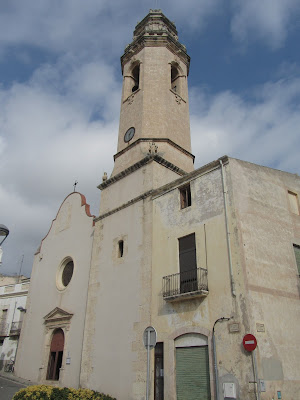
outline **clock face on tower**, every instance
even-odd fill
[[[135,133],[135,129],[136,128],[133,127],[129,128],[126,132],[124,136],[124,142],[126,142],[126,143],[130,141],[133,137]]]

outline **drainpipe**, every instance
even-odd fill
[[[228,255],[230,274],[231,288],[232,296],[236,298],[235,286],[234,277],[233,279],[232,262],[231,250],[230,241],[230,234],[228,224],[227,202],[227,190],[225,173],[224,166],[222,160],[218,160],[220,161],[221,169],[222,183],[223,187],[224,207],[225,217],[226,233],[227,243]]]
[[[214,367],[215,377],[215,384],[216,396],[216,400],[219,400],[219,384],[218,379],[219,381],[218,374],[217,359],[216,350],[215,331],[215,325],[219,322],[227,321],[231,319],[232,317],[229,318],[223,317],[216,320],[213,326],[212,336],[213,348]]]

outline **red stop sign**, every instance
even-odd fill
[[[251,352],[255,349],[257,345],[257,341],[254,335],[250,334],[248,334],[244,336],[243,341],[243,345],[245,349],[246,350],[250,352]]]

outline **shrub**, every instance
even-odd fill
[[[20,390],[14,395],[13,400],[117,400],[111,396],[88,389],[59,388],[48,385],[34,385]]]
[[[51,400],[52,387],[51,386],[43,385],[33,385],[35,386],[30,386],[24,389],[19,390],[15,395],[14,394],[13,400],[21,400],[26,399],[35,400],[39,399],[44,400]]]

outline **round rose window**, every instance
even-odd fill
[[[57,279],[56,281],[58,289],[61,290],[65,289],[69,284],[72,278],[74,270],[74,265],[73,261],[69,258],[68,258],[61,264],[58,270]]]

